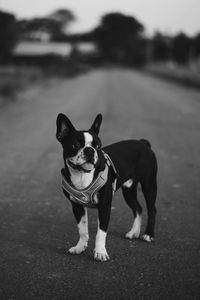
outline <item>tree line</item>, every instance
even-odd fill
[[[198,60],[200,57],[200,32],[193,37],[189,37],[183,32],[179,33],[173,37],[171,36],[164,35],[161,33],[157,32],[154,36],[149,42],[149,46],[150,56],[152,60],[157,61],[172,61],[176,62],[180,64],[187,64],[190,62]]]
[[[92,42],[96,44],[97,51],[96,55],[101,62],[108,62],[119,63],[131,66],[139,66],[149,61],[161,62],[162,61],[173,61],[180,64],[187,64],[200,58],[200,33],[195,36],[191,37],[182,32],[172,36],[168,36],[158,32],[151,38],[144,37],[144,25],[134,17],[120,13],[111,13],[104,15],[101,19],[99,24],[92,31],[82,34],[70,34],[68,29],[71,22],[74,22],[76,18],[70,10],[64,9],[59,9],[44,17],[28,19],[29,20],[17,20],[14,15],[0,10],[0,59],[3,60],[11,55],[14,46],[20,41],[26,39],[45,39],[58,42],[69,42],[75,44],[82,41]]]

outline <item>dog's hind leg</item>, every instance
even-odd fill
[[[131,179],[129,180],[123,184],[122,188],[122,192],[125,200],[128,205],[132,210],[134,215],[134,221],[131,230],[126,234],[126,238],[131,239],[135,238],[139,238],[141,229],[142,217],[142,208],[139,203],[137,199],[137,183],[133,182]]]
[[[157,192],[157,188],[156,177],[155,179],[150,182],[152,183],[147,184],[143,183],[142,185],[142,189],[146,202],[148,214],[148,219],[147,226],[145,232],[145,233],[143,236],[143,240],[147,241],[145,242],[150,242],[154,240],[154,232],[155,224],[156,212],[157,212],[155,204],[156,200]]]
[[[69,249],[69,253],[72,254],[79,254],[83,252],[87,247],[89,238],[88,229],[88,219],[87,208],[84,207],[80,205],[72,203],[72,206],[73,210],[77,223],[79,235],[79,240],[76,246],[73,247]]]

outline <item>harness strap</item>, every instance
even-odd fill
[[[106,163],[113,168],[114,174],[115,172],[116,177],[112,185],[113,191],[113,196],[116,190],[117,183],[117,179],[119,176],[119,175],[112,160],[108,154],[102,150],[103,153],[105,158],[106,158]]]
[[[113,169],[115,174],[116,174],[116,177],[119,177],[119,175],[112,160],[108,154],[102,150],[103,153],[105,158],[106,158],[106,164],[107,162],[108,166],[112,166]]]

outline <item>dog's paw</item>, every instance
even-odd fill
[[[133,225],[130,231],[125,235],[127,239],[134,239],[132,238],[138,239],[140,235],[141,228],[142,216],[138,214],[137,214],[134,220]]]
[[[68,250],[68,253],[73,254],[80,254],[86,250],[87,246],[87,244],[81,244],[83,245],[78,244],[77,245],[73,247]]]
[[[154,241],[154,237],[149,236],[151,235],[145,234],[142,236],[142,239],[146,242],[150,243]]]
[[[130,231],[127,233],[126,233],[125,237],[128,239],[135,239],[133,238],[138,239],[139,238],[140,232],[136,232]]]
[[[97,261],[104,262],[110,260],[110,258],[105,248],[101,248],[103,249],[95,249],[94,252],[94,259]]]

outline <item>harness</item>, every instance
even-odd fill
[[[65,174],[65,170],[63,169],[61,170],[62,178],[62,186],[63,190],[67,192],[71,196],[70,199],[74,202],[91,208],[95,208],[98,204],[96,198],[95,200],[95,196],[100,189],[106,184],[108,177],[108,173],[110,165],[113,169],[116,176],[117,177],[118,175],[114,165],[111,159],[108,154],[103,151],[102,151],[106,160],[105,169],[99,173],[98,177],[86,188],[84,189],[77,189],[70,184],[67,180]],[[115,181],[113,185],[113,193],[115,192],[116,188],[116,178]]]

